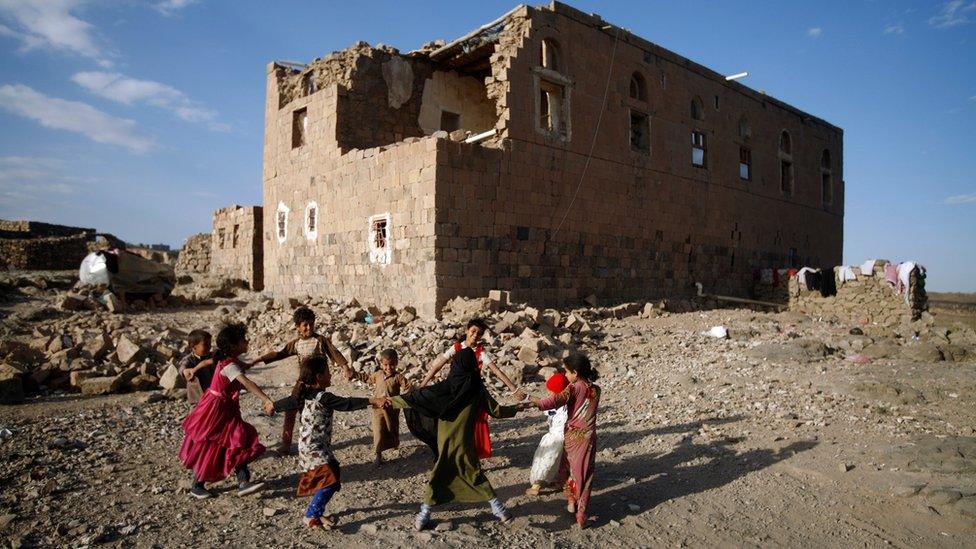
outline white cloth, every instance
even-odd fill
[[[897,266],[897,273],[899,284],[899,291],[903,293],[906,304],[910,302],[910,296],[911,292],[910,283],[910,274],[917,268],[923,276],[926,268],[912,261],[901,263]]]
[[[798,271],[797,276],[798,283],[802,286],[800,289],[807,290],[806,279],[806,273],[811,272],[816,272],[818,269],[807,267],[803,267]]]
[[[876,259],[871,259],[864,262],[860,267],[861,272],[862,276],[866,276],[870,277],[873,276],[874,267],[877,261]]]
[[[493,359],[487,350],[483,348],[480,357],[481,366],[486,367],[493,363]],[[456,353],[454,345],[451,345],[443,355],[448,360],[452,359]],[[462,349],[467,347],[466,342],[462,342],[461,347]]]
[[[852,267],[848,266],[839,266],[835,268],[837,279],[842,286],[846,281],[856,280],[857,278],[855,273]]]
[[[535,452],[530,471],[530,480],[531,484],[542,483],[550,483],[554,481],[558,472],[560,459],[562,455],[564,447],[565,426],[568,418],[567,406],[563,406],[557,409],[547,412],[547,419],[549,430],[542,438],[538,447]]]
[[[230,363],[222,368],[220,371],[220,374],[227,378],[229,381],[233,381],[243,373],[240,368],[236,363]]]

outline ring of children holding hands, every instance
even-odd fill
[[[326,512],[327,503],[341,488],[341,467],[332,450],[333,413],[371,408],[375,463],[382,463],[384,450],[398,448],[401,409],[409,431],[428,446],[436,458],[413,525],[418,531],[429,527],[434,507],[451,502],[488,502],[493,516],[508,524],[514,515],[497,496],[479,461],[492,455],[488,418],[509,418],[530,408],[546,411],[548,428],[533,457],[527,495],[537,496],[545,485],[564,491],[568,511],[581,529],[586,527],[595,458],[596,420],[600,397],[597,373],[586,356],[578,352],[563,359],[563,369],[546,380],[547,396],[538,398],[527,395],[497,366],[481,340],[488,326],[478,318],[468,321],[462,340],[453,343],[431,363],[421,383],[415,387],[397,370],[398,356],[394,349],[385,349],[377,356],[378,370],[369,374],[355,372],[327,336],[315,332],[315,314],[307,307],[298,307],[293,316],[298,337],[279,350],[262,355],[249,364],[239,358],[249,350],[244,324],[224,325],[213,342],[207,332],[195,329],[189,337],[190,352],[180,361],[180,369],[187,381],[187,398],[194,406],[182,424],[185,434],[178,457],[194,476],[190,496],[201,499],[214,496],[205,486],[235,474],[241,497],[260,491],[264,484],[252,481],[249,464],[266,451],[254,427],[242,419],[239,398],[242,388],[261,399],[264,413],[285,415],[278,455],[291,454],[294,429],[298,420],[298,464],[301,472],[295,494],[311,498],[302,520],[308,528],[332,528],[339,518]],[[274,402],[246,374],[254,364],[274,362],[292,356],[299,357],[299,376],[289,396]],[[373,397],[340,397],[329,392],[332,368],[341,368],[346,379],[363,381],[373,386]],[[491,370],[509,389],[518,404],[500,405],[486,388],[481,375],[484,368]],[[434,381],[449,363],[447,374]]]

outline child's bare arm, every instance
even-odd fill
[[[448,361],[449,359],[442,355],[439,355],[430,365],[427,373],[421,382],[420,387],[426,386],[438,373]]]
[[[514,383],[504,372],[498,365],[491,361],[487,366],[513,393],[513,396],[518,400],[523,400],[527,395],[517,386]]]
[[[252,381],[242,374],[236,377],[236,380],[240,382],[247,390],[249,392],[260,398],[266,407],[270,402],[273,406],[273,401]]]

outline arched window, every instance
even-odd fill
[[[743,140],[748,140],[751,136],[751,128],[746,118],[744,117],[739,120],[739,137]]]
[[[555,71],[562,71],[563,68],[560,56],[560,50],[558,45],[553,39],[544,39],[541,44],[540,59],[540,63],[543,68],[549,69]]]
[[[702,100],[697,96],[692,99],[691,105],[691,116],[693,120],[703,120],[704,116],[704,112]]]
[[[792,155],[792,143],[790,134],[785,130],[781,133],[780,146],[780,150],[783,154],[788,155]]]
[[[639,72],[634,72],[631,77],[630,84],[630,90],[629,94],[631,99],[635,99],[641,101],[646,101],[647,99],[646,82],[643,76]]]

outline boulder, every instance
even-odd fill
[[[73,387],[80,388],[81,383],[85,380],[93,377],[97,377],[97,372],[90,370],[79,370],[77,371],[71,371],[69,379],[70,379],[70,385]]]
[[[59,309],[67,311],[76,311],[85,309],[86,305],[84,300],[76,296],[68,294],[61,298],[58,304]]]
[[[81,351],[82,355],[93,360],[98,360],[104,358],[112,348],[111,340],[106,332],[95,332],[87,334],[82,342]]]
[[[925,363],[930,362],[938,362],[943,360],[942,352],[934,344],[923,342],[915,342],[910,344],[905,345],[902,350],[902,356],[907,359],[912,361]]]
[[[116,345],[116,351],[118,359],[121,364],[126,366],[135,362],[142,358],[142,351],[141,347],[132,341],[127,335],[123,335],[119,339],[118,343]]]
[[[116,381],[117,376],[100,376],[98,377],[88,377],[81,380],[78,385],[83,395],[90,396],[110,394],[116,392],[118,385]]]
[[[175,366],[169,365],[162,373],[159,379],[159,386],[164,389],[168,390],[186,387],[186,381]]]

